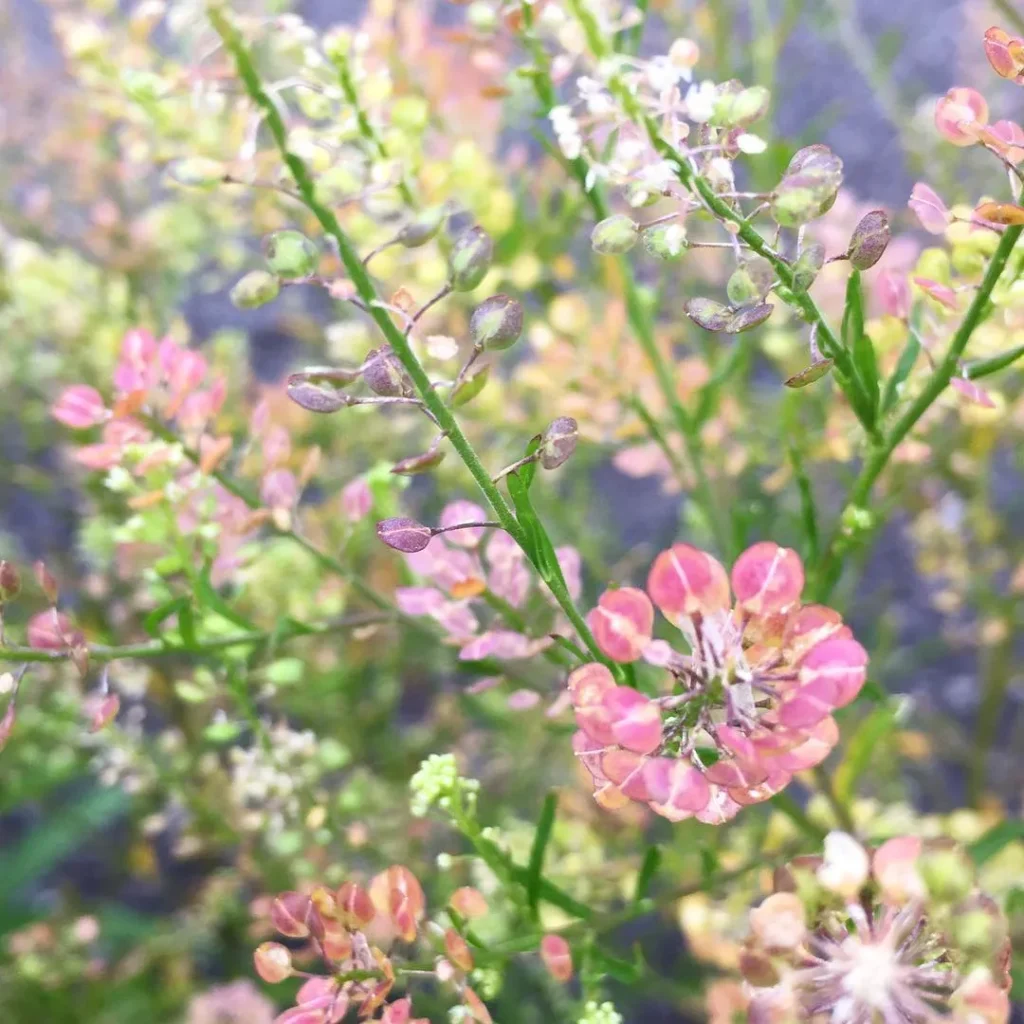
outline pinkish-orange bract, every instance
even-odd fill
[[[794,773],[820,763],[839,739],[832,711],[853,701],[865,682],[867,654],[833,609],[799,602],[804,584],[803,565],[795,552],[764,541],[740,554],[730,576],[715,558],[689,545],[677,544],[654,559],[645,593],[629,588],[604,593],[590,619],[599,648],[612,660],[627,663],[642,660],[666,670],[670,688],[651,698],[630,687],[616,685],[610,670],[596,661],[578,668],[568,677],[569,694],[580,730],[573,739],[574,749],[593,777],[598,801],[608,808],[638,800],[672,821],[692,817],[715,824],[733,817],[743,805],[768,799],[787,785]],[[665,641],[653,639],[652,602],[682,632],[688,651],[682,654]]]

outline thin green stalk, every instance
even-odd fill
[[[356,118],[359,133],[372,149],[382,160],[390,161],[392,157],[386,144],[370,121],[361,103],[360,98],[351,74],[351,69],[346,59],[342,58],[334,61],[338,74],[338,79],[346,100],[352,108]],[[397,187],[406,204],[414,210],[419,205],[403,171]]]
[[[93,645],[88,646],[89,662],[104,663],[125,659],[145,659],[176,655],[201,655],[239,646],[255,645],[276,641],[283,641],[307,635],[320,635],[345,628],[389,621],[390,616],[379,614],[360,614],[313,625],[294,624],[270,630],[252,630],[204,640],[190,646],[174,644],[161,639],[119,646]],[[57,663],[70,659],[70,652],[63,650],[46,650],[23,646],[0,646],[0,662],[37,663]]]
[[[319,199],[314,181],[303,160],[289,149],[286,126],[277,107],[266,92],[245,43],[219,4],[211,4],[209,11],[210,20],[233,58],[238,73],[251,99],[263,112],[265,123],[295,182],[302,200],[334,244],[361,301],[409,375],[418,395],[477,483],[504,529],[528,555],[589,651],[598,661],[607,662],[570,595],[563,575],[557,566],[545,567],[535,560],[522,527],[448,407],[437,392],[402,331],[397,327],[386,310],[367,271],[333,211]]]
[[[941,362],[936,366],[924,387],[881,443],[872,449],[849,495],[847,505],[856,508],[866,507],[875,483],[885,468],[893,452],[948,385],[957,370],[961,358],[974,331],[988,314],[991,293],[1003,272],[1024,228],[1015,225],[1006,229],[969,307]],[[841,567],[840,557],[844,536],[840,527],[835,533],[826,548],[818,575],[817,600],[825,600],[837,581]]]
[[[697,498],[704,508],[707,520],[720,551],[727,555],[731,553],[730,531],[726,528],[725,517],[720,510],[704,465],[699,426],[687,412],[677,393],[674,374],[657,346],[652,323],[645,309],[630,264],[623,256],[617,260],[623,280],[628,321],[654,373],[658,387],[684,441],[688,460],[695,474]],[[534,60],[534,71],[531,77],[537,95],[546,116],[559,102],[548,68],[546,54],[531,30],[533,13],[530,5],[524,2],[522,6],[525,39]],[[599,183],[587,187],[588,166],[581,157],[564,161],[590,205],[597,222],[609,217],[610,210]],[[678,467],[678,460],[667,444],[661,431],[651,431],[651,436],[662,448],[673,465]]]
[[[995,7],[1006,18],[1017,32],[1024,32],[1024,14],[1018,6],[1010,0],[992,0]]]

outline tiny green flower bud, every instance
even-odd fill
[[[720,89],[716,98],[712,121],[716,126],[731,128],[750,124],[764,116],[768,109],[770,101],[770,92],[762,85],[738,90]]]
[[[258,308],[276,299],[280,291],[280,283],[277,277],[265,271],[252,271],[239,280],[231,290],[230,297],[233,304],[240,309],[251,309]]]
[[[387,397],[411,397],[416,393],[413,385],[396,354],[388,345],[378,349],[371,350],[363,367],[363,375],[367,384],[376,394]]]
[[[226,168],[224,164],[218,161],[205,158],[198,157],[178,160],[171,163],[168,168],[168,174],[177,183],[184,186],[206,188],[216,185],[224,179],[226,172]]]
[[[446,211],[444,206],[438,205],[421,211],[399,231],[396,237],[397,242],[407,248],[416,248],[422,246],[435,237],[445,219]]]
[[[20,575],[13,564],[5,560],[0,560],[0,605],[15,598],[20,593],[21,587]]]
[[[887,215],[881,210],[875,210],[866,214],[858,223],[851,237],[847,252],[848,258],[856,269],[865,270],[875,265],[883,254],[891,239],[891,230]]]
[[[428,527],[412,519],[403,517],[385,519],[377,523],[376,531],[379,539],[388,546],[403,553],[414,553],[425,549],[433,536],[433,531]]]
[[[523,306],[506,294],[497,294],[487,299],[475,309],[470,319],[470,332],[474,342],[478,347],[495,350],[503,350],[509,348],[520,337],[523,326]]]
[[[841,514],[840,521],[842,531],[848,535],[853,535],[871,529],[875,523],[875,518],[871,511],[860,506],[847,505]]]
[[[576,419],[569,417],[558,417],[543,431],[540,447],[542,467],[550,471],[559,467],[569,459],[575,450],[578,439],[578,425]]]
[[[394,464],[391,469],[391,474],[402,475],[418,475],[429,471],[437,466],[445,458],[445,451],[438,449],[421,454],[407,457]]]
[[[757,300],[761,298],[758,288],[745,265],[740,265],[731,275],[727,283],[726,290],[730,302],[735,305],[740,305],[744,303]]]
[[[729,325],[733,313],[728,307],[708,298],[696,298],[688,301],[684,308],[688,317],[705,330],[715,333],[725,331]]]
[[[591,237],[591,243],[594,250],[602,254],[623,254],[631,250],[639,239],[639,228],[636,222],[626,215],[616,214],[601,221],[594,227]]]
[[[795,291],[804,292],[810,288],[824,264],[825,260],[825,247],[820,243],[814,242],[804,247],[799,256],[793,265],[793,286]]]
[[[480,284],[490,267],[493,259],[493,242],[489,235],[479,226],[474,226],[466,231],[455,240],[450,256],[450,272],[452,288],[456,291],[472,291]]]
[[[680,223],[671,222],[655,225],[643,231],[642,236],[644,247],[648,254],[655,258],[663,260],[675,259],[687,249],[688,245],[685,227]]]
[[[300,232],[292,230],[282,230],[270,235],[265,241],[264,250],[268,265],[273,273],[286,280],[305,279],[315,273],[319,262],[319,253],[315,245]]]
[[[955,847],[944,849],[925,850],[918,863],[918,870],[929,892],[934,899],[944,903],[955,903],[967,897],[974,885],[975,877],[973,866],[964,851]]]

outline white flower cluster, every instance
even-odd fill
[[[471,811],[475,806],[479,784],[478,780],[460,777],[454,754],[433,754],[421,763],[420,767],[410,780],[411,799],[410,803],[411,813],[417,817],[424,817],[434,805],[446,810],[451,807],[453,797],[458,796],[466,809]]]
[[[606,1001],[600,1004],[595,1001],[588,1001],[584,1009],[584,1013],[579,1019],[578,1024],[622,1024],[623,1019],[611,1002]]]
[[[559,148],[567,159],[574,160],[582,154],[582,137],[578,120],[574,116],[570,107],[565,104],[552,108],[549,115]]]
[[[247,749],[234,747],[230,750],[232,798],[242,812],[241,825],[248,830],[282,830],[299,818],[302,812],[302,796],[320,777],[321,765],[317,756],[317,736],[312,730],[296,731],[282,723],[272,728],[268,748],[257,742]]]

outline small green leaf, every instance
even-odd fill
[[[178,612],[178,627],[184,644],[187,648],[194,649],[199,645],[196,634],[195,614],[190,599]]]
[[[969,851],[976,864],[981,865],[995,856],[1007,845],[1016,840],[1024,839],[1024,820],[1006,820],[992,827],[969,847]]]
[[[189,606],[191,600],[186,596],[180,596],[171,599],[158,606],[145,616],[142,625],[147,634],[155,639],[159,639],[162,633],[160,626],[168,619],[181,612],[182,608]]]
[[[229,621],[247,630],[255,631],[256,627],[240,613],[234,610],[220,595],[213,586],[210,580],[210,567],[208,564],[198,576],[196,592],[196,597],[202,606],[209,608]]]
[[[534,460],[522,466],[519,473],[527,492],[531,487],[537,471],[538,461]],[[532,456],[537,452],[543,439],[543,435],[539,434],[533,437],[526,447],[525,456]]]
[[[647,849],[638,875],[634,892],[633,903],[637,904],[644,899],[651,884],[660,866],[662,859],[660,848],[653,844]]]
[[[817,563],[819,548],[819,535],[817,510],[811,483],[805,469],[802,454],[796,445],[791,445],[789,449],[790,460],[801,499],[801,513],[807,545],[806,556],[811,563]]]
[[[872,710],[859,725],[847,746],[845,756],[835,770],[834,783],[836,797],[845,805],[854,795],[857,781],[879,751],[887,735],[897,727],[903,705],[894,699],[889,702]]]
[[[527,868],[527,877],[526,884],[528,904],[533,915],[537,918],[544,857],[554,824],[557,807],[557,797],[555,793],[549,793],[545,799],[537,826]]]
[[[220,744],[230,742],[237,738],[242,731],[242,727],[239,723],[227,720],[209,724],[205,729],[203,734],[205,739],[212,743]]]
[[[915,364],[922,347],[916,329],[912,326],[896,367],[887,381],[881,401],[881,409],[882,415],[886,415],[891,411],[899,397],[899,389],[905,383]]]
[[[854,368],[863,391],[867,398],[872,424],[876,418],[880,400],[880,378],[873,343],[865,331],[863,297],[859,270],[853,270],[848,281],[842,328],[843,343],[852,353]]]
[[[975,380],[990,375],[1010,366],[1024,355],[1024,344],[987,360],[981,360],[967,365],[965,369],[968,379]]]

